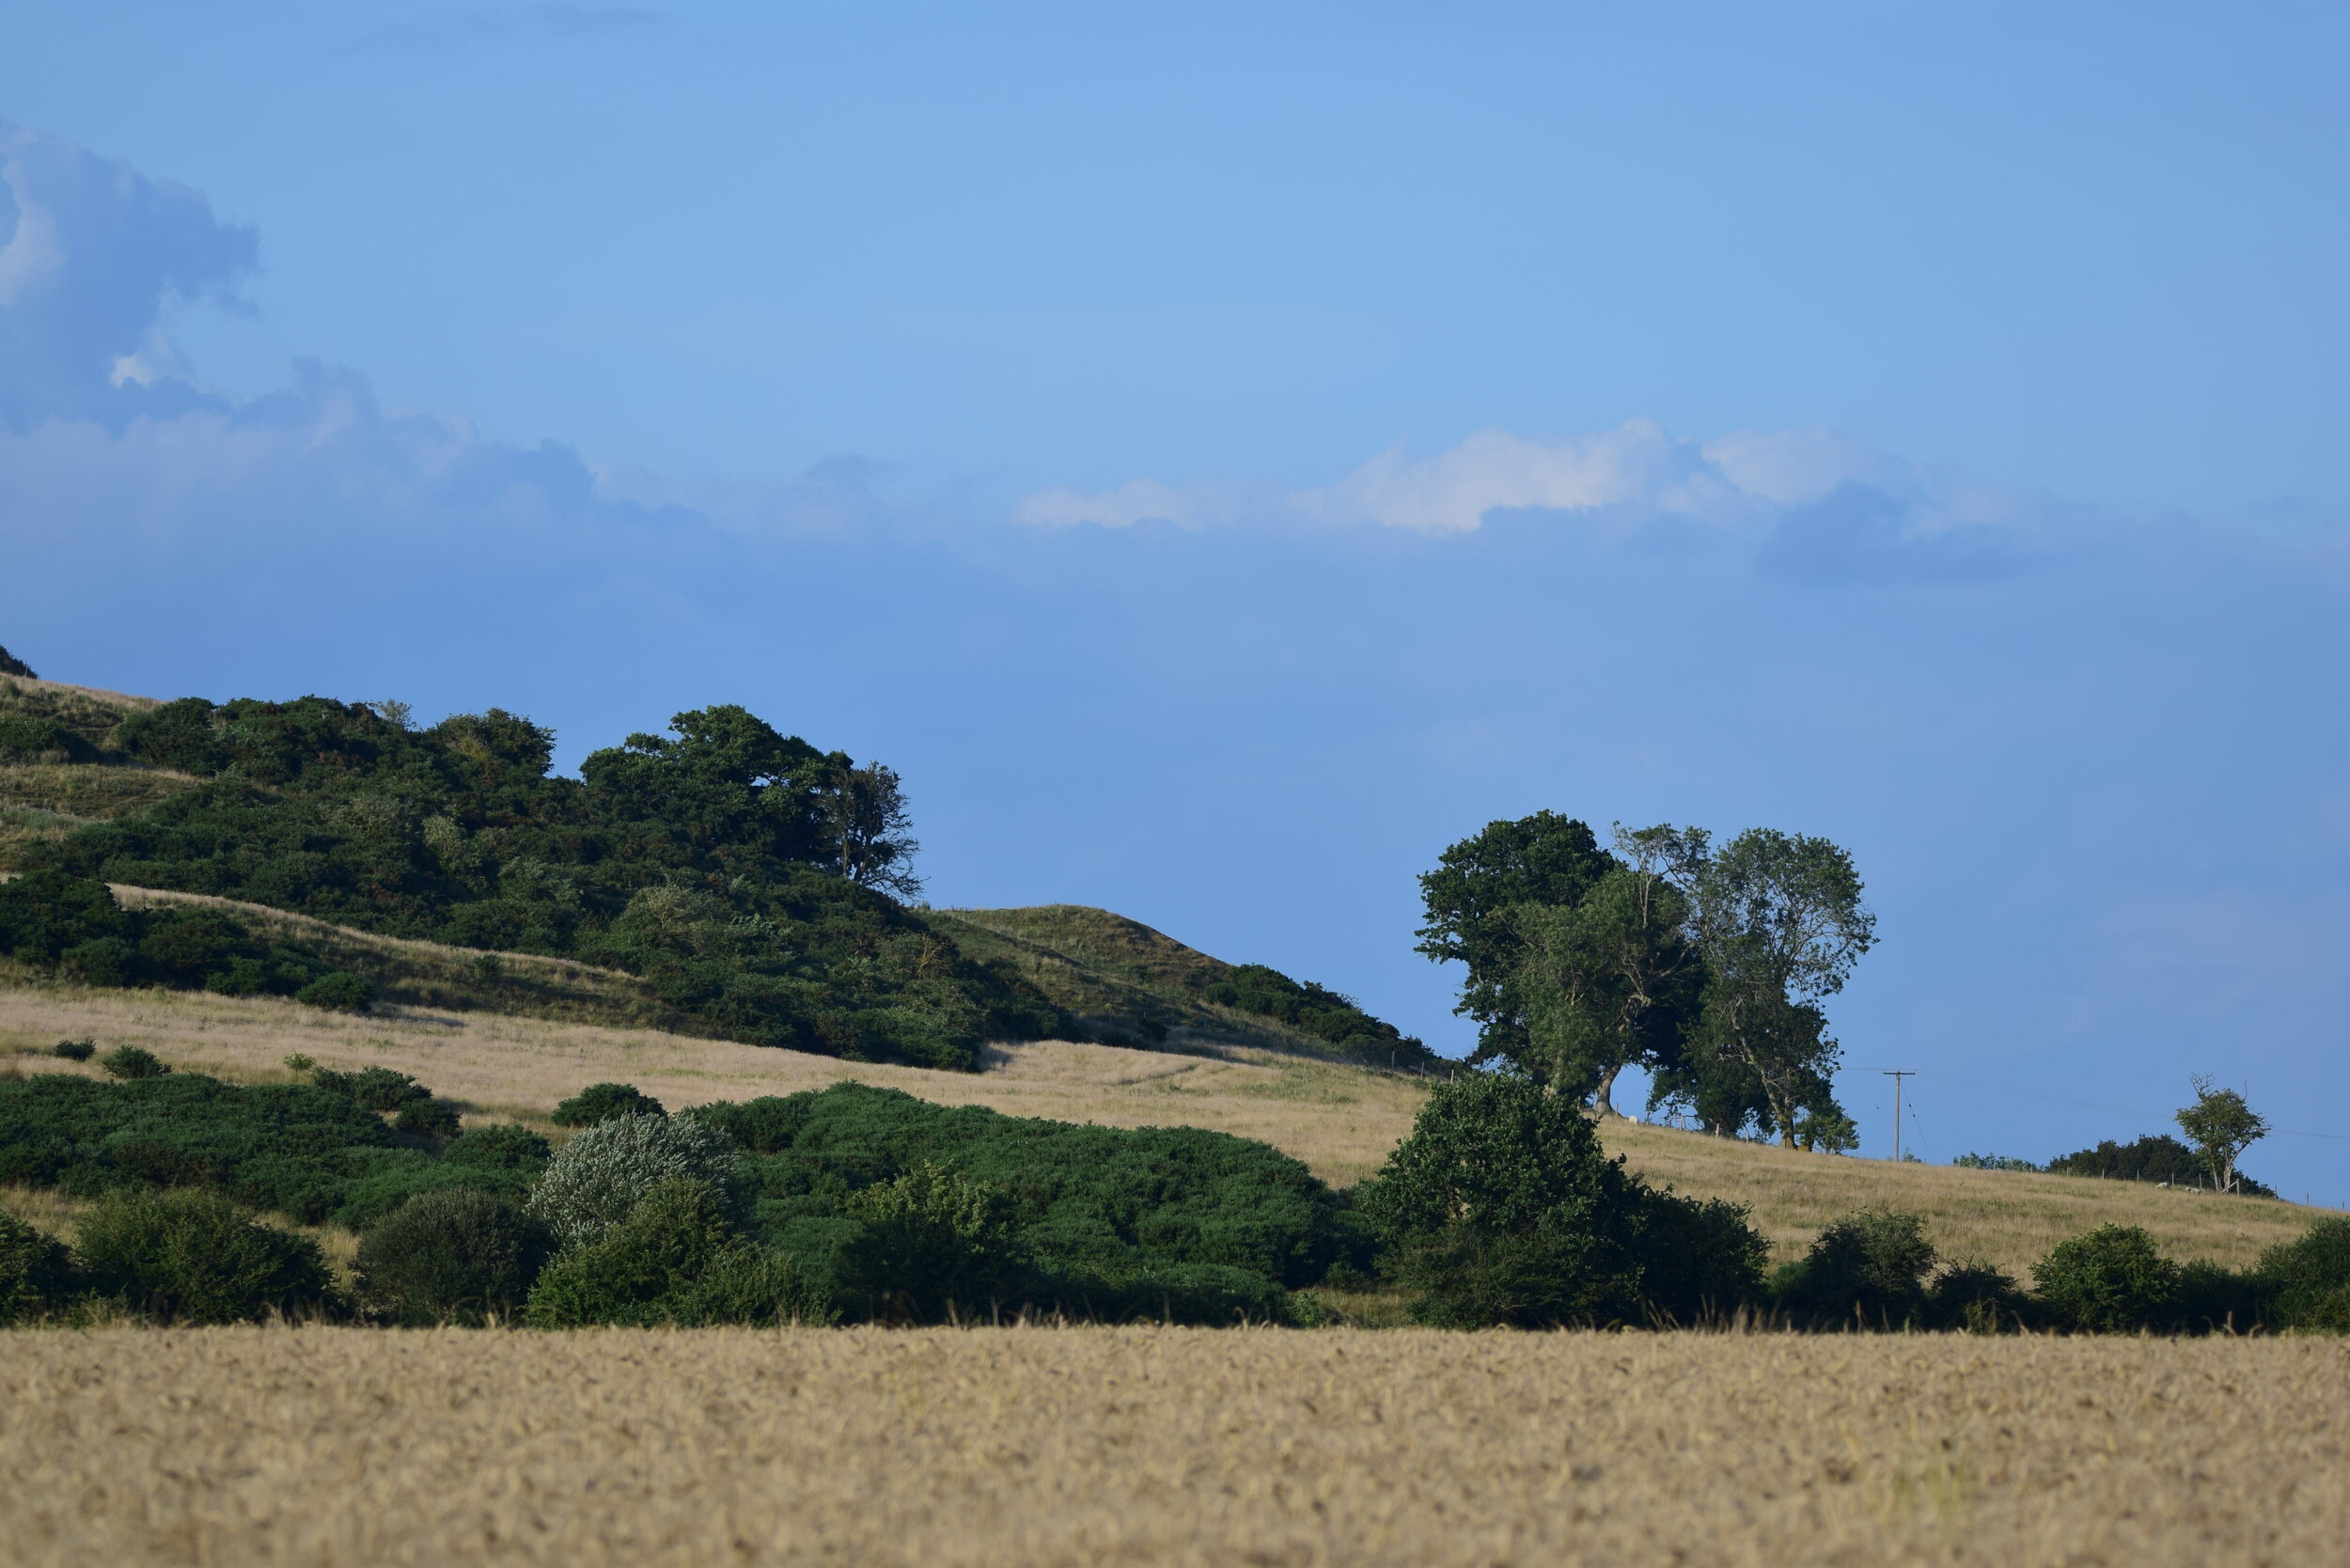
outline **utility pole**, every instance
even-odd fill
[[[1895,1080],[1895,1122],[1893,1141],[1893,1157],[1895,1164],[1901,1161],[1902,1090],[1903,1081],[1906,1076],[1917,1075],[1915,1070],[1881,1070],[1884,1075],[1892,1076]]]

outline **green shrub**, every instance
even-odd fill
[[[293,992],[321,971],[313,954],[294,945],[268,946],[223,910],[178,905],[135,910],[123,907],[102,879],[39,866],[0,886],[0,950],[25,964],[51,965],[89,984],[118,987],[149,983],[211,989],[235,995]],[[141,867],[117,867],[127,879],[145,879]]]
[[[92,938],[67,949],[59,955],[59,964],[67,975],[95,987],[125,987],[133,983],[138,954],[133,945],[122,938],[109,935]]]
[[[829,1322],[833,1315],[823,1292],[791,1260],[732,1236],[728,1224],[728,1197],[713,1183],[671,1178],[656,1182],[629,1214],[597,1239],[564,1250],[545,1270],[529,1298],[525,1320],[535,1326],[551,1328],[605,1325]]]
[[[311,1068],[311,1081],[320,1088],[345,1097],[365,1109],[378,1113],[395,1112],[411,1104],[429,1100],[432,1093],[411,1075],[379,1066],[369,1066],[360,1071],[348,1074],[326,1068]]]
[[[395,1118],[393,1124],[397,1131],[451,1139],[458,1136],[461,1125],[461,1113],[453,1104],[438,1099],[428,1099],[404,1105]]]
[[[79,1041],[60,1041],[51,1048],[51,1055],[56,1058],[76,1062],[84,1062],[91,1059],[95,1052],[95,1042],[87,1039]]]
[[[529,1211],[547,1222],[566,1247],[593,1242],[628,1216],[656,1184],[672,1179],[706,1183],[732,1200],[737,1154],[726,1136],[693,1117],[629,1116],[600,1123],[576,1135],[555,1154],[530,1198]]]
[[[868,1187],[847,1205],[861,1225],[841,1249],[835,1266],[835,1298],[845,1310],[862,1319],[906,1324],[987,1317],[1017,1306],[1031,1295],[1031,1273],[1010,1201],[996,1190],[936,1163],[927,1163],[892,1181]]]
[[[295,994],[295,999],[305,1005],[326,1010],[354,1011],[366,1011],[374,1000],[374,987],[370,981],[359,975],[338,971],[325,974],[305,985]]]
[[[2278,1327],[2350,1334],[2350,1217],[2335,1216],[2316,1221],[2301,1238],[2266,1248],[2254,1269],[2273,1305],[2273,1320]]]
[[[216,1324],[331,1311],[338,1305],[324,1260],[315,1242],[254,1221],[241,1207],[210,1193],[176,1190],[106,1200],[84,1216],[75,1249],[94,1294],[118,1300],[127,1309],[159,1323]]]
[[[60,1242],[6,1213],[0,1213],[0,1326],[13,1325],[64,1309],[75,1293],[75,1277],[66,1247]]]
[[[2239,1271],[2199,1259],[2180,1266],[2177,1292],[2170,1315],[2170,1325],[2188,1334],[2248,1333],[2264,1326],[2270,1311],[2270,1292],[2257,1271]]]
[[[1294,1321],[1295,1310],[1288,1292],[1261,1275],[1249,1270],[1198,1263],[1164,1263],[1151,1265],[1118,1278],[1106,1292],[1077,1292],[1063,1309],[1078,1318],[1222,1325],[1283,1324]]]
[[[94,1198],[130,1186],[185,1186],[210,1189],[256,1207],[277,1210],[306,1223],[363,1225],[421,1191],[465,1184],[520,1199],[528,1184],[526,1172],[441,1161],[409,1147],[373,1112],[309,1084],[235,1087],[195,1073],[116,1082],[49,1073],[0,1085],[0,1181],[57,1187]]]
[[[797,1261],[771,1248],[739,1238],[721,1249],[700,1275],[667,1301],[668,1320],[682,1326],[733,1325],[766,1326],[793,1324],[821,1327],[838,1322],[838,1314],[824,1285]]]
[[[2153,1237],[2141,1228],[2109,1224],[2059,1244],[2032,1271],[2042,1299],[2063,1325],[2083,1332],[2123,1333],[2168,1324],[2181,1289],[2179,1266],[2160,1256]]]
[[[1823,1326],[1898,1327],[1921,1319],[1928,1300],[1924,1280],[1937,1261],[1920,1215],[1887,1211],[1859,1211],[1835,1219],[1818,1236],[1799,1270],[1781,1280],[1781,1305],[1797,1316]]]
[[[1643,1322],[1638,1227],[1645,1193],[1620,1158],[1607,1159],[1577,1102],[1514,1076],[1474,1072],[1433,1090],[1408,1136],[1357,1199],[1389,1245],[1390,1269],[1417,1294],[1411,1310],[1419,1321],[1439,1326],[1543,1325]]]
[[[364,1233],[358,1249],[355,1270],[358,1297],[369,1311],[389,1321],[409,1325],[479,1324],[492,1316],[509,1318],[519,1310],[555,1247],[554,1236],[544,1224],[494,1197],[474,1189],[455,1188],[415,1195]]]
[[[170,1073],[170,1068],[152,1053],[140,1046],[126,1044],[107,1053],[99,1062],[105,1073],[118,1079],[143,1079],[158,1077]]]
[[[1642,1267],[1640,1288],[1650,1320],[1662,1325],[1684,1326],[1724,1318],[1762,1296],[1769,1242],[1750,1226],[1748,1207],[1722,1200],[1695,1200],[1665,1191],[1645,1193],[1637,1231]]]
[[[552,1118],[557,1126],[590,1126],[622,1116],[666,1116],[666,1109],[659,1101],[626,1084],[603,1083],[590,1086],[556,1105]]]
[[[1935,1275],[1926,1294],[1926,1318],[1933,1325],[1980,1334],[1996,1333],[2029,1326],[2034,1320],[2033,1303],[2015,1278],[1992,1264],[1963,1259],[1948,1265]]]
[[[1299,1162],[1261,1143],[1196,1128],[1121,1129],[1005,1116],[981,1107],[938,1105],[895,1090],[845,1082],[821,1091],[701,1107],[690,1114],[724,1131],[744,1149],[744,1180],[759,1234],[770,1244],[824,1268],[864,1222],[850,1212],[856,1194],[932,1164],[946,1167],[1006,1197],[1035,1274],[1026,1307],[1033,1312],[1108,1320],[1129,1309],[1153,1321],[1194,1301],[1207,1303],[1202,1323],[1230,1323],[1243,1305],[1254,1320],[1261,1303],[1320,1280],[1333,1264],[1368,1265],[1376,1243],[1365,1220]],[[1135,1279],[1229,1279],[1190,1270],[1232,1270],[1257,1277],[1245,1291],[1152,1290],[1130,1299],[1124,1282]]]
[[[536,1176],[544,1169],[553,1152],[548,1139],[516,1123],[494,1123],[467,1130],[453,1138],[442,1152],[443,1163]]]

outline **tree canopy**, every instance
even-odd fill
[[[1836,1049],[1821,1002],[1837,992],[1874,935],[1850,855],[1827,840],[1754,828],[1716,850],[1705,830],[1662,824],[1634,831],[1616,825],[1607,850],[1585,823],[1546,811],[1514,822],[1497,822],[1449,850],[1421,882],[1428,914],[1419,951],[1466,964],[1458,1010],[1481,1025],[1475,1062],[1501,1063],[1611,1115],[1613,1084],[1625,1066],[1643,1065],[1653,1073],[1652,1105],[1685,1104],[1713,1130],[1734,1134],[1750,1123],[1811,1147],[1849,1148],[1852,1127],[1831,1092]]]

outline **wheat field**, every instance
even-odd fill
[[[1081,1329],[482,1333],[270,1328],[13,1333],[0,1360],[0,1538],[15,1564],[910,1564],[1463,1565],[1997,1564],[2006,1568],[2341,1562],[2350,1532],[2350,1348],[2336,1341],[2200,1341]]]

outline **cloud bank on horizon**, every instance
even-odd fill
[[[871,464],[838,459],[785,486],[680,478],[588,460],[558,441],[525,448],[482,439],[462,415],[430,409],[385,410],[358,372],[301,361],[288,389],[243,400],[202,382],[167,330],[171,310],[199,304],[241,307],[237,287],[258,269],[257,230],[218,221],[203,196],[55,136],[0,122],[0,414],[8,453],[0,477],[16,515],[137,518],[147,533],[233,501],[257,530],[338,508],[356,525],[413,529],[649,523],[752,533],[838,530],[889,515],[873,491]],[[1995,532],[2017,521],[2014,500],[1960,489],[1844,431],[1738,431],[1703,441],[1674,436],[1653,420],[1636,416],[1608,431],[1547,436],[1485,429],[1424,458],[1392,447],[1324,487],[1283,493],[1230,481],[1177,485],[1145,478],[1102,493],[1051,487],[1016,498],[1009,515],[1023,523],[1065,526],[1301,525],[1392,527],[1440,535],[1474,531],[1495,511],[1580,514],[1625,530],[1657,519],[1688,520],[1751,533],[1785,519],[1796,545],[1766,556],[1778,566],[1879,576],[1939,576],[2006,554]]]
[[[424,710],[504,704],[557,723],[569,756],[698,701],[743,700],[816,739],[890,759],[913,782],[937,894],[975,902],[1105,902],[1222,952],[1318,978],[1455,1048],[1444,976],[1409,956],[1414,871],[1485,820],[1547,806],[1585,816],[1823,831],[1857,850],[1888,936],[1836,1015],[1854,1062],[1891,1053],[1945,1073],[1939,1158],[1996,1138],[2024,1153],[2154,1127],[2141,1108],[2084,1129],[2079,1113],[1962,1086],[2022,1076],[2052,1095],[2092,1100],[2117,1062],[2146,1083],[2217,1066],[2303,1105],[2350,1105],[2350,1069],[2326,1048],[2350,983],[2324,956],[2350,942],[2350,758],[2333,674],[2350,655],[2350,553],[2339,530],[2271,534],[2110,515],[1951,476],[1829,430],[1678,435],[1647,419],[1579,435],[1482,431],[1424,455],[1390,447],[1317,488],[1142,478],[1102,491],[1041,488],[995,498],[903,493],[881,465],[844,457],[780,486],[640,472],[564,446],[487,440],[460,414],[384,407],[359,373],[304,364],[284,388],[246,397],[206,384],[171,341],[175,312],[237,305],[260,243],[194,193],[41,133],[0,125],[0,601],[8,645],[49,674],[170,694],[406,696]],[[2315,1158],[2256,1167],[2321,1185],[2335,1168]]]

